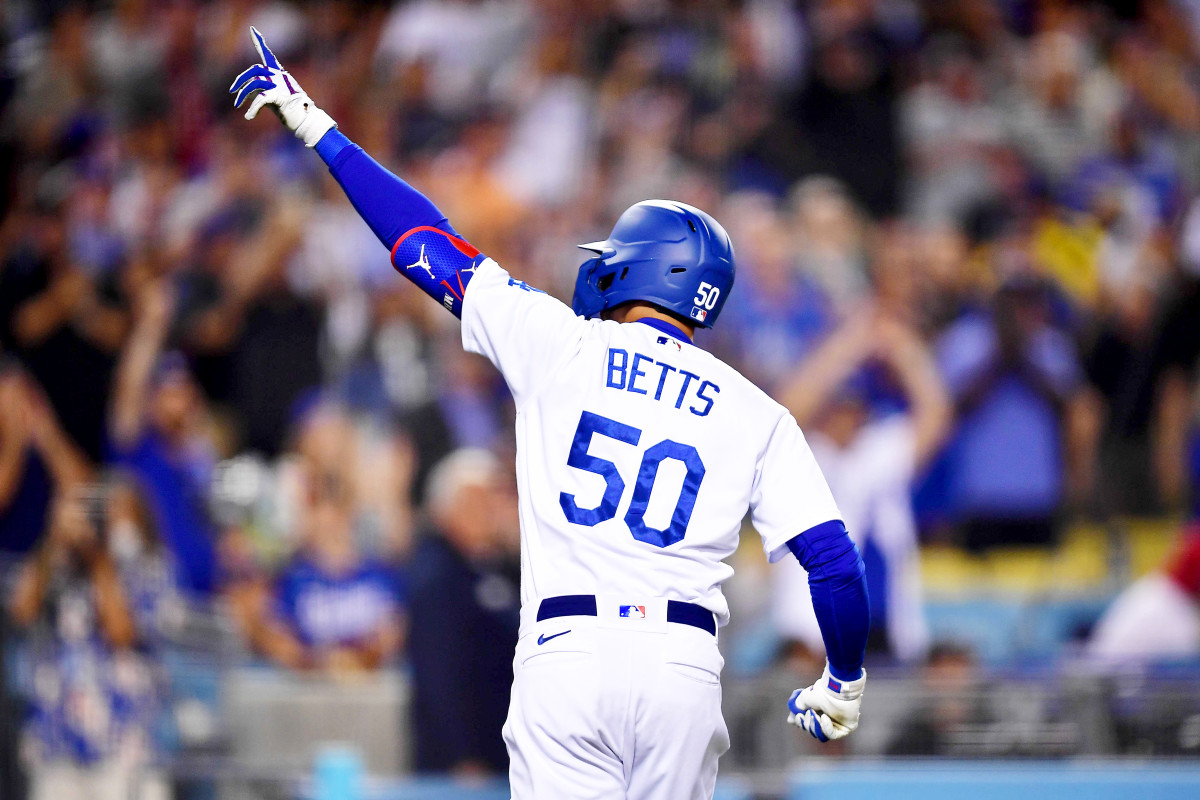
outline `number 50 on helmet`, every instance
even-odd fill
[[[648,200],[633,205],[620,216],[607,240],[578,246],[596,255],[580,267],[571,307],[577,314],[591,319],[605,310],[633,301],[647,302],[701,327],[711,327],[719,316],[734,282],[735,268],[733,248],[728,234],[714,218],[697,208],[680,202],[659,200]]]

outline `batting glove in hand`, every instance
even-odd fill
[[[236,94],[235,107],[239,107],[250,97],[256,95],[245,115],[246,120],[253,120],[264,105],[269,106],[289,129],[310,148],[314,147],[324,134],[336,126],[335,120],[316,106],[294,78],[282,66],[255,27],[250,27],[251,36],[262,63],[250,67],[235,79],[229,91]]]
[[[860,714],[860,705],[866,679],[866,670],[858,679],[851,681],[842,681],[830,675],[828,662],[821,678],[810,687],[794,692],[788,702],[789,713],[788,722],[801,728],[822,742],[843,738],[857,728]]]

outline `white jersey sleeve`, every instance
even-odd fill
[[[467,286],[462,311],[462,339],[464,350],[486,356],[503,375],[518,407],[553,375],[557,366],[578,350],[586,322],[559,300],[516,279],[492,260],[481,263]]]
[[[794,417],[784,412],[776,425],[755,473],[750,505],[752,523],[763,539],[764,549],[770,562],[776,562],[786,554],[786,541],[821,523],[842,518],[828,485]]]

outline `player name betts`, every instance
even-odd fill
[[[681,409],[687,400],[687,409],[694,415],[703,417],[709,414],[720,391],[719,386],[697,374],[675,367],[661,359],[655,359],[638,352],[631,353],[622,348],[608,348],[606,388],[625,391],[650,397],[659,402],[673,402],[676,409]],[[658,344],[671,343],[681,347],[675,340],[659,336]]]

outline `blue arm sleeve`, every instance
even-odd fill
[[[423,226],[436,227],[456,237],[456,232],[449,224],[445,216],[428,198],[385,168],[334,127],[315,146],[316,151],[328,166],[330,172],[345,192],[356,210],[383,244],[390,250],[405,232]]]
[[[831,674],[840,680],[854,680],[860,677],[870,625],[870,617],[864,567],[859,551],[850,538],[843,522],[837,520],[823,523],[787,541],[787,546],[809,574],[809,586],[814,608],[825,645]]]
[[[377,237],[392,252],[392,262],[396,269],[457,316],[461,316],[461,306],[466,287],[485,256],[459,237],[444,215],[427,197],[387,170],[336,129],[330,129],[314,147],[359,214]]]

